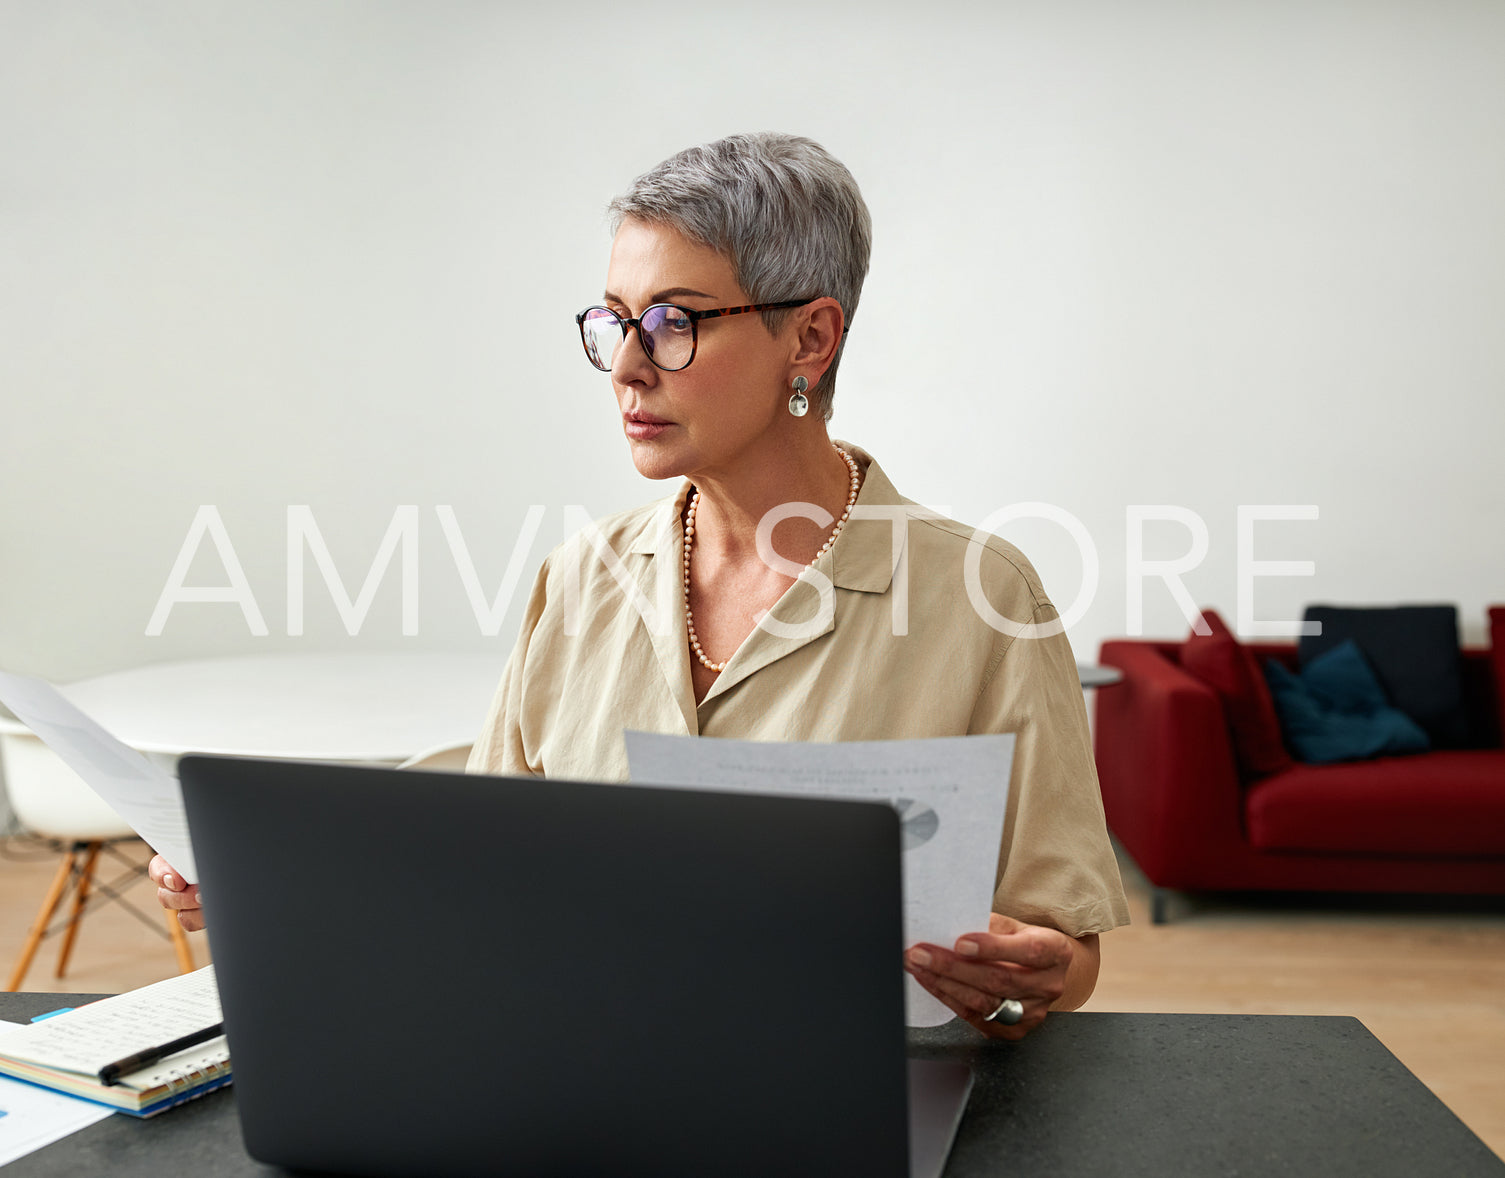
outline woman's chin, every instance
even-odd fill
[[[682,474],[684,468],[682,462],[678,461],[670,448],[652,443],[629,439],[629,448],[634,466],[642,477],[652,480],[663,480],[673,478]]]

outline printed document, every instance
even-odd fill
[[[55,1092],[0,1075],[0,1167],[112,1114],[111,1108],[78,1098]],[[0,1029],[12,1025],[0,1020]]]
[[[905,947],[922,941],[950,949],[959,935],[988,929],[1015,739],[1013,735],[984,735],[900,741],[822,743],[767,743],[631,732],[624,733],[631,777],[638,784],[890,802],[901,818],[902,875],[905,900]],[[907,1019],[911,1026],[933,1026],[950,1020],[955,1015],[910,977],[906,977]]]
[[[179,783],[172,774],[114,737],[65,698],[52,684],[40,679],[0,672],[0,700],[158,853],[162,854],[190,884],[198,880]]]

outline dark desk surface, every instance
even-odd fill
[[[964,1025],[910,1032],[914,1054],[965,1061],[976,1070],[976,1084],[946,1171],[947,1178],[1016,1175],[1208,1176],[1215,1175],[1418,1176],[1505,1176],[1505,1165],[1355,1019],[1317,1016],[1082,1014],[1058,1015],[1019,1044],[985,1043]],[[114,1178],[272,1176],[283,1172],[257,1164],[242,1152],[233,1087],[146,1121],[116,1115],[12,1164],[6,1178],[96,1174]],[[0,994],[0,1017],[20,1021],[65,1003],[79,1005],[94,995]]]

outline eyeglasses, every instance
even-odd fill
[[[617,349],[625,342],[629,328],[636,328],[645,352],[651,362],[663,371],[681,371],[694,360],[698,339],[698,324],[701,320],[761,311],[799,307],[815,302],[815,298],[698,311],[667,303],[653,304],[637,318],[624,317],[604,306],[592,306],[575,316],[588,360],[599,370],[610,372]]]

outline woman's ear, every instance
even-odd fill
[[[806,369],[812,385],[816,384],[834,359],[842,338],[845,319],[840,303],[832,297],[821,297],[797,311],[794,351],[790,361]]]

